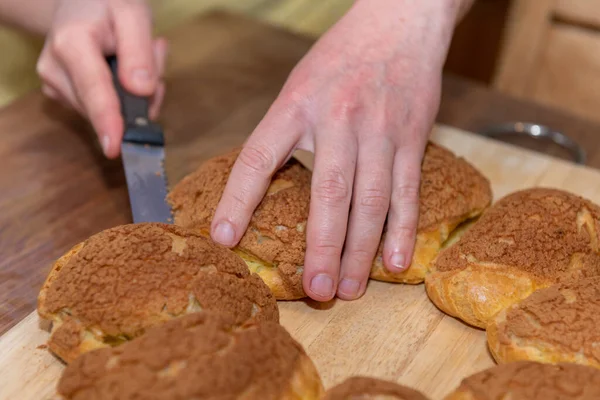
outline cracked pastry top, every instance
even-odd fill
[[[445,398],[445,400],[496,400],[500,399],[531,400],[591,400],[600,398],[600,370],[575,364],[561,363],[556,365],[540,363],[529,361],[519,361],[493,367],[478,373],[464,379],[456,390]]]
[[[240,324],[250,320],[278,321],[279,315],[276,302],[268,288],[257,275],[250,273],[242,260],[229,250],[196,233],[177,226],[155,223],[144,223],[119,226],[100,232],[74,247],[55,263],[38,297],[38,314],[54,323],[48,345],[50,350],[67,362],[71,362],[82,353],[97,348],[118,345],[141,334],[149,327],[182,315],[207,310],[230,314]]]
[[[600,277],[593,277],[564,282],[535,292],[525,299],[500,312],[487,327],[487,335],[490,351],[497,361],[503,363],[521,360],[530,360],[550,363],[571,362],[600,368],[600,298]]]
[[[306,241],[305,232],[309,211],[311,184],[311,172],[294,159],[290,159],[273,177],[267,192],[252,217],[247,230],[235,250],[247,263],[251,270],[259,274],[271,289],[277,299],[298,299],[306,296],[302,286],[302,276]],[[413,262],[407,271],[393,274],[383,267],[381,254],[385,232],[372,266],[371,278],[386,281],[412,283],[422,282],[430,263],[452,231],[461,223],[480,214],[491,203],[491,192],[489,181],[467,162],[440,146],[428,143],[423,162],[420,194],[420,213],[417,240]],[[210,159],[176,185],[168,197],[174,211],[175,223],[209,235],[211,222],[234,163],[239,153],[238,149]]]
[[[463,223],[479,216],[492,202],[492,193],[489,180],[485,177],[473,166],[463,158],[457,156],[442,146],[429,142],[425,150],[421,168],[421,177],[419,199],[419,216],[416,239],[412,261],[408,269],[400,273],[392,273],[385,268],[382,261],[382,252],[387,226],[385,230],[369,276],[375,280],[415,284],[423,282],[432,262],[444,244],[453,235],[458,236],[466,229],[456,229]],[[461,227],[466,228],[466,224]]]
[[[326,392],[323,400],[429,400],[423,394],[415,390],[392,382],[370,377],[355,376],[347,379],[341,383],[333,387]]]
[[[253,214],[247,230],[234,250],[241,257],[246,261],[250,270],[260,275],[273,292],[277,299],[295,299],[305,297],[302,285],[302,276],[306,244],[305,237],[305,230],[310,200],[310,186],[311,172],[293,158],[273,175],[272,181],[265,196]],[[168,197],[174,211],[174,222],[178,225],[209,235],[212,218],[225,187],[230,172],[239,153],[239,148],[228,153],[211,159],[204,163],[194,172],[183,179],[173,188]]]
[[[321,380],[312,362],[301,347],[280,324],[268,321],[258,321],[238,326],[229,315],[207,312],[187,315],[149,329],[145,334],[118,347],[100,349],[84,354],[66,367],[56,389],[63,400],[156,399],[168,400],[193,399],[228,400],[232,399],[261,400],[321,400],[323,389]]]
[[[426,280],[426,289],[431,299],[440,309],[475,326],[485,328],[490,319],[499,311],[528,296],[535,290],[567,279],[598,275],[600,271],[599,237],[600,233],[600,208],[588,200],[565,191],[547,188],[531,188],[508,195],[489,208],[475,224],[453,245],[441,252],[433,264],[431,273]]]

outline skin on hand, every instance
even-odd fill
[[[467,2],[456,0],[358,0],[347,14],[323,36],[292,72],[278,97],[247,141],[235,164],[214,217],[211,234],[214,240],[228,246],[235,246],[243,235],[253,212],[264,196],[273,173],[285,163],[296,149],[314,152],[315,157],[303,281],[305,292],[316,301],[328,301],[336,294],[343,299],[356,299],[364,293],[370,271],[387,215],[388,227],[383,255],[384,264],[392,272],[404,271],[411,263],[417,227],[421,160],[439,106],[441,73],[453,29]]]
[[[116,54],[119,60],[119,78],[125,88],[137,96],[151,96],[150,117],[155,118],[164,94],[164,84],[161,80],[166,56],[167,46],[165,39],[153,39],[151,12],[145,0],[57,0],[53,20],[41,55],[38,61],[37,70],[43,82],[42,91],[48,96],[69,105],[88,117],[98,135],[107,158],[118,157],[124,128],[119,102],[105,56]]]

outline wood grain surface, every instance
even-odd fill
[[[119,160],[110,161],[103,158],[92,131],[78,115],[44,99],[40,93],[34,93],[0,111],[0,189],[0,335],[34,309],[37,293],[52,262],[74,244],[103,229],[131,221],[122,166]],[[218,13],[197,19],[170,34],[171,48],[167,78],[168,90],[161,118],[168,140],[166,164],[170,181],[175,183],[198,162],[226,148],[241,143],[266,111],[292,68],[310,47],[312,41],[241,17]],[[588,164],[600,168],[600,154],[597,143],[600,126],[533,104],[515,100],[454,76],[445,76],[438,122],[476,132],[491,124],[513,120],[540,122],[562,131],[579,141],[588,152]],[[548,153],[553,147],[535,146]]]
[[[131,221],[121,161],[104,160],[89,126],[79,116],[43,99],[39,93],[35,93],[0,111],[0,212],[0,334],[6,332],[35,309],[37,294],[51,263],[74,244],[103,229]],[[167,77],[168,91],[161,120],[166,130],[168,144],[166,165],[169,181],[173,184],[207,158],[242,142],[252,130],[276,96],[291,69],[310,47],[311,40],[246,19],[219,13],[198,19],[170,33],[172,45]],[[300,302],[283,304],[282,321],[307,348],[316,361],[327,384],[338,381],[344,374],[358,372],[371,373],[413,384],[437,396],[461,376],[491,362],[483,346],[483,335],[439,313],[428,301],[421,286],[400,286],[372,283],[368,296],[356,303],[336,302],[334,307]],[[563,162],[473,136],[445,130],[448,134],[435,136],[437,140],[469,158],[493,180],[496,197],[526,185],[550,184],[572,190],[600,202],[597,173]],[[588,152],[590,165],[600,167],[600,154],[597,148],[598,126],[546,108],[513,100],[452,76],[446,76],[438,121],[476,132],[491,123],[518,119],[544,123],[564,131],[580,142]],[[31,365],[43,372],[27,390],[51,385],[58,369],[45,352],[33,351],[43,340],[45,333],[37,330],[37,319],[34,315],[0,338],[0,388],[6,388],[6,382],[26,383],[25,374],[33,370],[19,371],[17,365]],[[448,366],[460,368],[453,374],[445,375]],[[52,380],[41,385],[43,374],[50,374]],[[433,357],[443,350],[440,360],[433,362]],[[351,352],[361,345],[365,350]],[[0,399],[7,392],[0,389]]]
[[[418,389],[435,400],[440,400],[458,385],[463,378],[494,364],[487,349],[484,332],[466,325],[440,312],[429,300],[422,285],[410,285],[370,282],[365,295],[361,299],[351,302],[336,300],[326,303],[307,301],[279,302],[282,325],[301,343],[317,366],[327,388],[350,376],[359,375],[373,376],[398,382]],[[548,186],[566,189],[600,203],[600,171],[579,166],[440,125],[433,134],[433,140],[451,149],[457,154],[466,158],[490,178],[496,200],[513,191],[533,186]],[[0,338],[0,399],[47,399],[52,397],[64,365],[42,346],[49,336],[35,311]],[[311,155],[302,152],[299,156],[306,165],[311,166]],[[185,169],[192,168],[201,160],[195,160]]]

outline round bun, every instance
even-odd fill
[[[251,274],[243,261],[228,249],[217,245],[201,235],[172,225],[153,223],[120,226],[100,232],[72,249],[55,263],[38,297],[38,312],[42,317],[53,321],[52,333],[48,343],[49,349],[68,363],[84,352],[97,348],[117,345],[140,335],[149,327],[178,316],[203,310],[212,310],[230,314],[238,324],[253,320],[279,321],[279,315],[276,302],[268,288],[257,275]]]
[[[210,398],[214,400],[243,398],[248,400],[259,399],[317,400],[321,398],[323,390],[320,378],[312,362],[298,343],[279,324],[271,322],[258,322],[234,327],[234,320],[225,315],[206,312],[180,317],[148,330],[145,334],[119,347],[101,349],[84,354],[66,368],[58,384],[58,393],[65,399],[73,400],[86,399],[102,400],[115,399],[160,399],[165,400]]]
[[[357,376],[348,379],[327,391],[323,400],[429,400],[424,395],[417,391],[395,383],[374,378]]]
[[[235,250],[246,261],[252,271],[260,275],[271,289],[277,299],[286,300],[306,297],[302,284],[302,278],[306,239],[305,229],[308,218],[311,189],[311,172],[293,158],[274,175],[267,193],[253,215],[248,228]],[[431,262],[454,229],[468,219],[478,216],[491,202],[491,191],[489,181],[467,162],[438,145],[429,142],[423,160],[418,232],[413,260],[410,267],[402,273],[391,273],[382,264],[382,254],[385,231],[372,266],[370,277],[377,280],[408,283],[419,283],[423,281]],[[209,235],[213,215],[223,192],[233,165],[239,154],[239,149],[227,154],[210,159],[176,185],[169,195],[177,224]]]
[[[496,400],[500,399],[529,400],[594,400],[600,398],[600,371],[594,368],[573,364],[563,363],[555,365],[539,363],[528,361],[522,361],[496,366],[473,375],[463,380],[458,389],[446,397],[445,400]]]
[[[581,364],[600,368],[600,330],[600,276],[555,285],[535,292],[529,297],[501,312],[492,320],[487,329],[487,337],[490,350],[495,359],[500,363],[522,360],[531,360],[549,363],[568,362]]]
[[[426,290],[431,300],[443,311],[477,327],[485,328],[493,316],[503,309],[530,295],[533,291],[567,279],[600,275],[599,235],[600,229],[600,208],[591,202],[573,194],[560,190],[544,188],[534,188],[513,193],[503,198],[485,212],[481,217],[455,244],[440,252],[426,280]]]
[[[427,145],[422,164],[419,203],[419,217],[416,240],[412,262],[408,269],[400,273],[393,273],[386,269],[382,261],[382,252],[385,239],[385,230],[369,277],[377,280],[415,284],[423,282],[432,262],[446,241],[459,225],[468,220],[477,217],[490,205],[492,198],[490,183],[485,177],[463,158],[456,157],[452,152],[431,142]]]
[[[257,273],[271,289],[276,299],[288,300],[306,297],[302,284],[302,276],[306,244],[305,239],[305,230],[309,209],[311,172],[296,160],[291,158],[273,177],[266,195],[253,214],[247,230],[234,250],[248,265],[251,271]],[[202,164],[197,170],[180,181],[169,194],[168,198],[173,208],[175,223],[208,236],[213,216],[226,184],[233,165],[239,154],[239,149],[211,159]]]

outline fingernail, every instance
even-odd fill
[[[150,80],[150,74],[148,70],[146,69],[134,69],[131,75],[134,84],[141,90],[145,89],[148,84]]]
[[[340,292],[347,296],[354,298],[358,296],[360,287],[360,283],[358,281],[351,279],[344,278],[340,283],[338,288],[338,292]]]
[[[400,270],[404,270],[405,268],[405,260],[404,256],[400,253],[398,252],[394,252],[396,253],[393,253],[390,259],[391,263],[393,267]]]
[[[214,231],[213,239],[217,242],[225,246],[230,246],[234,244],[235,237],[235,233],[232,224],[226,221],[224,221],[219,223],[216,227]]]
[[[107,135],[103,135],[101,141],[102,147],[105,154],[108,154],[110,146],[110,137]]]
[[[320,296],[327,298],[332,296],[333,288],[333,280],[327,275],[323,274],[319,274],[312,278],[310,286],[310,290],[314,293]]]

